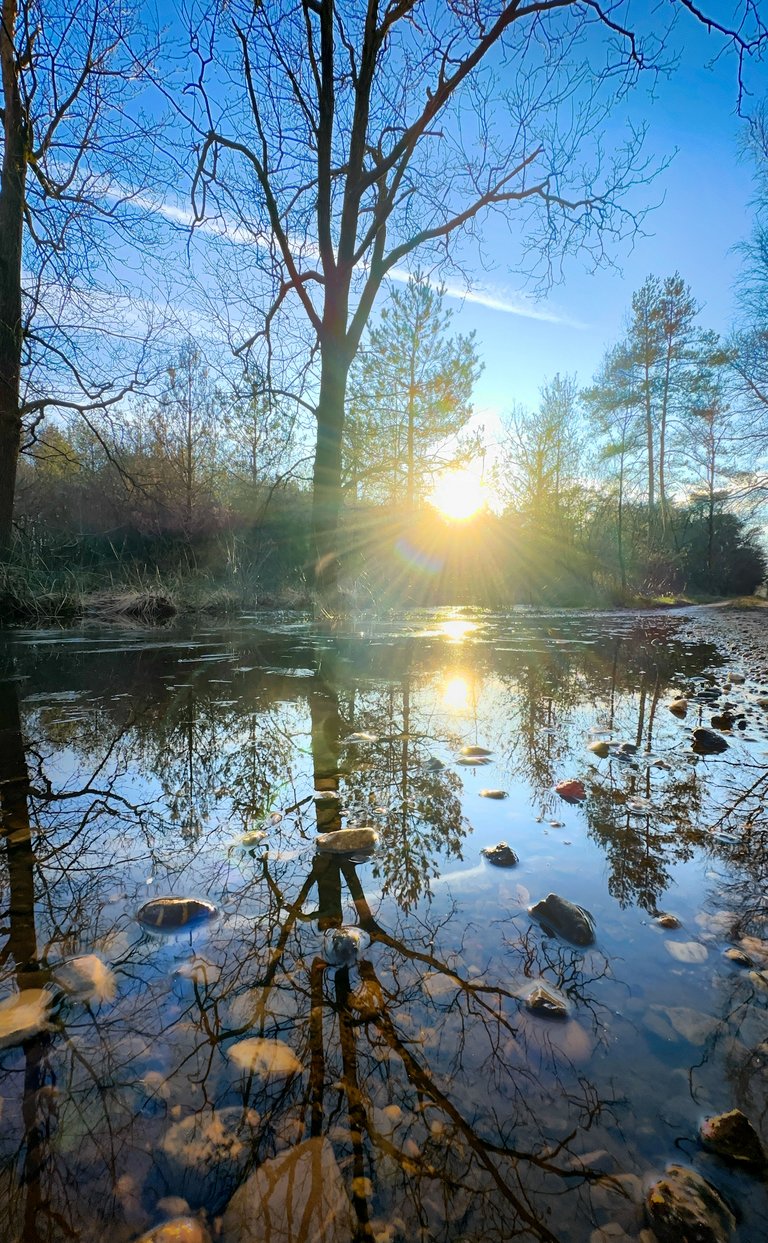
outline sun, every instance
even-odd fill
[[[455,469],[444,473],[439,477],[433,490],[427,499],[444,516],[453,520],[462,521],[471,517],[486,504],[486,489],[480,477],[469,469]]]

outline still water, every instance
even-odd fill
[[[422,613],[325,632],[297,617],[246,617],[220,627],[4,632],[0,637],[0,803],[3,819],[0,938],[0,1238],[8,1243],[127,1243],[179,1213],[197,1214],[223,1243],[310,1243],[641,1239],[644,1191],[672,1160],[695,1168],[717,1187],[737,1217],[735,1239],[768,1240],[768,1210],[763,1182],[702,1149],[696,1134],[704,1116],[740,1106],[768,1140],[768,844],[766,836],[768,654],[762,619],[693,611],[689,614]],[[595,919],[596,943],[579,948],[531,918],[528,908],[552,891],[589,910]],[[169,896],[213,903],[216,915],[158,931],[136,919],[146,902]],[[695,755],[690,733],[726,700],[742,713],[721,754]],[[356,825],[376,828],[380,844],[369,856],[317,853],[316,834]],[[362,930],[347,962],[330,962],[328,933],[341,924]],[[557,991],[568,1016],[553,1020],[526,1004],[539,982]],[[480,852],[505,840],[520,859],[514,868],[495,867]],[[563,779],[581,780],[587,797],[567,803],[553,789]],[[753,970],[723,956],[735,944],[749,950]],[[667,707],[680,694],[690,701],[684,719]],[[491,753],[467,765],[464,747]],[[661,927],[659,914],[674,914],[680,927]]]

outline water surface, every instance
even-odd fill
[[[5,632],[0,638],[0,800],[3,822],[0,1002],[28,989],[45,989],[45,1018],[20,1035],[0,1019],[0,1238],[27,1243],[126,1243],[187,1205],[215,1229],[233,1194],[257,1169],[280,1172],[279,1156],[322,1139],[325,1182],[344,1206],[328,1240],[428,1241],[585,1240],[609,1222],[639,1238],[643,1190],[671,1159],[694,1165],[739,1212],[738,1239],[768,1238],[762,1183],[701,1150],[696,1133],[703,1116],[740,1106],[760,1129],[768,1125],[768,990],[764,979],[722,957],[737,942],[767,966],[765,818],[768,668],[759,621],[704,614],[476,614],[444,610],[326,632],[297,617],[246,617],[224,627]],[[527,907],[554,891],[593,912],[596,945],[577,948],[532,920]],[[153,897],[207,899],[218,916],[165,933],[141,926],[136,913]],[[726,700],[746,716],[720,756],[694,755],[690,731]],[[381,843],[370,858],[335,858],[316,853],[317,833],[355,824],[375,826]],[[311,1196],[279,1185],[290,1212],[273,1242],[324,1239]],[[328,963],[324,933],[340,924],[361,927],[370,939],[350,968]],[[557,1022],[530,1012],[525,999],[539,980],[563,994],[570,1017]],[[247,1059],[254,1038],[282,1042],[294,1057],[284,1065]],[[504,839],[520,857],[517,868],[494,868],[480,852]],[[566,777],[583,781],[586,799],[569,805],[553,788]],[[467,745],[491,752],[480,767],[461,763]],[[667,710],[681,692],[691,700],[685,720]],[[667,931],[655,921],[672,912],[682,926]],[[599,739],[613,744],[607,758],[588,750]]]

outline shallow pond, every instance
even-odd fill
[[[644,1191],[672,1160],[698,1169],[731,1205],[741,1243],[768,1238],[768,1205],[762,1180],[702,1149],[697,1132],[703,1117],[739,1106],[768,1141],[768,816],[768,656],[762,615],[514,613],[504,616],[448,610],[324,631],[297,617],[246,617],[222,627],[3,632],[0,636],[0,806],[3,818],[0,937],[0,1238],[8,1243],[125,1243],[180,1213],[198,1214],[224,1243],[311,1243],[548,1240],[576,1243],[642,1238]],[[580,948],[529,916],[528,908],[552,891],[592,912],[596,942]],[[372,855],[317,852],[316,835],[351,826],[374,827],[379,841]],[[733,719],[723,752],[696,755],[690,737],[728,702]],[[567,1012],[558,1020],[530,1008],[531,993],[543,982]],[[515,867],[495,867],[481,852],[505,840],[520,859]],[[566,801],[553,788],[564,779],[583,783],[585,797]],[[344,952],[332,938],[339,924],[361,930]],[[146,905],[167,896],[188,901],[158,914]],[[736,945],[752,960],[745,967],[724,956]],[[685,717],[668,709],[682,695],[689,701]]]

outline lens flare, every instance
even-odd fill
[[[458,469],[449,471],[440,476],[427,500],[444,516],[455,521],[467,520],[480,510],[486,504],[486,488],[479,475],[468,469]]]

